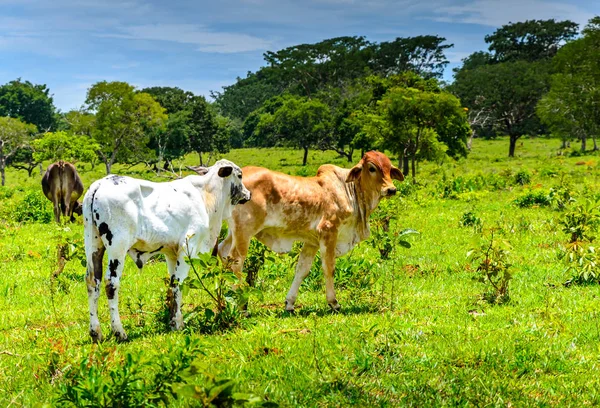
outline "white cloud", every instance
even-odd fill
[[[231,53],[261,50],[269,48],[270,42],[257,37],[241,33],[220,32],[211,30],[204,26],[198,26],[190,24],[153,24],[151,25],[142,25],[123,27],[120,34],[101,34],[100,37],[107,37],[140,40],[162,41],[196,45],[198,51],[221,53]]]
[[[466,4],[442,6],[434,11],[435,15],[434,20],[442,22],[463,23],[475,24],[498,27],[511,22],[524,21],[530,19],[544,19],[571,20],[582,25],[594,15],[576,6],[571,4],[540,0],[477,0]]]

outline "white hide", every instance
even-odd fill
[[[104,276],[113,333],[122,340],[126,338],[118,311],[118,289],[126,255],[130,255],[140,269],[149,258],[159,253],[164,253],[171,278],[171,290],[175,304],[171,323],[172,329],[180,329],[182,325],[180,283],[186,278],[189,268],[185,260],[188,256],[193,257],[212,250],[218,238],[223,218],[230,217],[233,205],[250,200],[250,193],[242,184],[240,168],[229,161],[221,160],[207,170],[205,175],[193,175],[177,180],[159,183],[127,177],[110,175],[93,183],[84,198],[83,210],[87,264],[87,280],[90,312],[90,334],[95,341],[102,339],[97,313],[97,303],[102,272],[101,264],[104,251],[108,254],[108,262]]]

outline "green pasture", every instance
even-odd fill
[[[82,221],[59,226],[49,221],[50,205],[41,194],[39,172],[30,179],[25,171],[8,170],[6,187],[0,188],[0,406],[71,406],[63,397],[74,389],[90,389],[97,385],[85,383],[86,376],[103,382],[111,393],[126,369],[140,368],[135,381],[147,381],[163,369],[157,363],[194,347],[196,372],[186,372],[192,380],[209,388],[219,379],[229,379],[235,392],[253,395],[257,404],[272,402],[282,406],[513,406],[580,406],[600,404],[600,285],[562,285],[571,278],[558,254],[569,239],[559,225],[566,212],[551,205],[517,206],[514,201],[529,194],[547,194],[551,188],[568,188],[577,202],[598,195],[600,184],[598,155],[574,156],[559,151],[557,140],[522,138],[515,158],[507,158],[508,140],[475,140],[470,157],[461,160],[419,164],[417,185],[409,180],[399,185],[400,194],[383,203],[375,217],[394,215],[389,235],[409,227],[421,233],[407,238],[413,247],[394,246],[389,259],[384,260],[372,242],[364,242],[337,261],[336,288],[342,311],[334,314],[327,306],[320,267],[316,263],[300,291],[296,315],[285,314],[283,303],[293,277],[294,255],[268,255],[256,281],[264,299],[251,298],[248,317],[240,317],[238,328],[202,335],[192,323],[184,332],[171,333],[164,322],[166,264],[159,259],[148,264],[141,273],[130,259],[126,264],[120,292],[121,317],[131,340],[120,345],[111,335],[100,345],[92,345],[88,333],[88,309],[83,267],[78,259],[69,260],[60,276],[51,278],[57,267],[56,247],[67,242],[82,245]],[[476,265],[467,258],[468,251],[489,241],[492,229],[495,237],[510,241],[510,302],[495,306],[481,299],[488,286],[474,280]],[[302,152],[282,149],[240,149],[224,156],[240,165],[260,165],[292,174],[313,175],[320,164],[352,165],[332,152],[309,152],[309,166],[301,167]],[[115,173],[165,181],[169,173],[158,175],[142,167],[116,166]],[[104,166],[78,165],[85,186],[104,175]],[[184,298],[185,313],[210,300],[200,290],[191,290]],[[168,400],[168,406],[196,406],[206,403],[184,393]],[[105,293],[100,299],[100,318],[105,336],[110,330]],[[481,220],[481,227],[460,225],[466,212]],[[197,156],[189,155],[185,164],[196,164]],[[164,404],[158,400],[140,405]]]

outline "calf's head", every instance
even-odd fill
[[[385,154],[375,151],[370,151],[365,154],[359,163],[351,169],[347,177],[346,182],[359,182],[363,189],[375,194],[379,194],[380,198],[394,195],[397,191],[392,180],[404,181],[404,177],[402,173],[398,168],[394,167],[389,159]]]
[[[224,188],[229,189],[230,197],[232,205],[243,204],[247,202],[251,199],[251,192],[247,190],[242,181],[242,169],[234,163],[228,160],[223,159],[216,162],[211,168],[215,169],[218,176],[224,180]],[[193,170],[200,175],[206,175],[211,169],[202,166],[196,167],[192,167],[188,166],[189,169]]]

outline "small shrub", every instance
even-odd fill
[[[186,330],[192,330],[196,329],[202,333],[210,333],[227,330],[239,325],[243,310],[251,294],[262,298],[262,292],[255,288],[250,287],[236,276],[231,270],[230,259],[221,262],[221,258],[207,254],[198,254],[198,258],[187,258],[186,262],[190,263],[192,274],[182,284],[182,291],[185,296],[191,289],[201,289],[207,294],[210,300],[208,304],[196,307],[186,318]]]
[[[529,208],[535,206],[549,206],[551,203],[551,199],[548,194],[542,191],[530,191],[514,200],[514,202],[518,207],[523,208]]]
[[[50,201],[39,191],[35,190],[28,193],[20,203],[16,206],[15,210],[14,217],[17,222],[31,222],[50,223],[54,217],[52,207]]]
[[[596,238],[591,234],[594,234],[600,222],[600,209],[598,204],[596,201],[588,199],[585,203],[577,206],[572,210],[566,213],[560,223],[562,226],[564,232],[570,235],[570,242],[572,243],[580,241],[592,241]]]
[[[477,232],[481,232],[483,226],[483,222],[480,218],[476,216],[476,214],[471,211],[467,211],[461,216],[460,225],[464,227],[473,227],[474,231]]]
[[[512,275],[509,270],[511,265],[508,262],[508,256],[511,249],[511,245],[507,240],[494,238],[493,231],[490,240],[479,247],[472,249],[467,255],[471,262],[478,263],[476,270],[474,279],[486,286],[488,290],[482,294],[482,299],[491,304],[502,304],[510,301],[509,290],[509,284],[512,279]]]
[[[515,184],[523,185],[530,184],[531,180],[531,174],[526,170],[521,170],[515,174],[514,180]]]
[[[565,284],[567,286],[572,283],[582,284],[591,283],[598,283],[600,280],[600,257],[594,246],[589,245],[584,242],[576,241],[569,244],[562,248],[559,254],[559,259],[562,258],[566,264],[565,272],[572,276]]]
[[[182,399],[188,403],[184,406],[205,406],[266,405],[262,398],[249,394],[234,393],[237,384],[234,380],[217,377],[204,366],[201,359],[203,354],[198,341],[186,337],[184,345],[172,349],[167,353],[160,353],[148,356],[141,352],[133,353],[128,352],[122,356],[111,350],[96,350],[66,371],[58,388],[59,394],[54,402],[59,406],[93,407],[130,407],[169,406]],[[277,406],[272,403],[266,403],[271,406]]]

